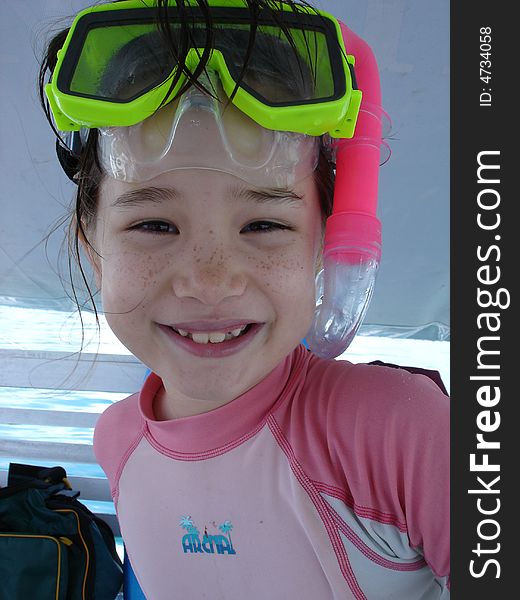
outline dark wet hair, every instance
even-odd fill
[[[136,64],[140,70],[132,74],[144,78],[143,67],[154,73],[154,77],[170,74],[172,64],[180,65],[171,81],[170,91],[165,94],[166,99],[184,73],[187,79],[176,95],[177,98],[193,85],[211,94],[198,80],[205,68],[215,41],[217,26],[213,23],[207,0],[195,0],[205,22],[205,28],[196,28],[182,0],[177,0],[176,5],[179,15],[179,27],[173,32],[168,20],[168,0],[157,0],[156,15],[157,32],[150,34],[150,40],[140,38],[121,49],[112,62],[113,69],[125,62],[130,65],[134,56],[139,58]],[[54,36],[48,44],[39,72],[39,98],[48,121],[57,138],[56,147],[58,158],[65,172],[78,185],[69,228],[69,269],[72,274],[72,259],[76,262],[93,309],[97,317],[95,301],[82,265],[80,255],[80,239],[89,245],[88,232],[95,222],[100,185],[104,177],[97,158],[97,129],[91,129],[80,145],[75,135],[76,146],[71,148],[62,138],[54,125],[44,88],[56,66],[58,52],[63,45],[69,29],[65,29]],[[248,78],[254,78],[255,74],[269,67],[275,67],[274,76],[284,83],[288,96],[295,93],[306,94],[302,83],[309,80],[302,75],[302,64],[290,31],[276,15],[276,7],[272,0],[245,0],[250,12],[251,20],[249,31],[239,30],[228,40],[218,31],[218,43],[227,44],[227,52],[231,51],[237,70],[237,82],[232,98],[240,82],[247,83]],[[319,194],[323,225],[332,212],[335,172],[329,151],[322,145],[315,174],[315,180]],[[260,10],[270,13],[283,32],[285,40],[266,40],[267,36],[257,30]],[[186,63],[187,54],[196,42],[198,48],[204,48],[199,64],[192,72]],[[115,92],[109,87],[122,78],[113,77],[108,69],[104,80],[100,82],[100,90],[109,95]],[[294,12],[298,12],[298,6],[312,7],[304,1],[283,0]],[[162,39],[161,47],[164,57],[158,54],[153,39],[159,35]],[[71,276],[73,296],[79,309],[79,303]]]
[[[314,56],[303,57],[299,52],[292,51],[289,42],[282,38],[260,30],[255,33],[253,50],[246,56],[251,37],[250,31],[243,28],[222,27],[216,22],[210,47],[223,53],[228,67],[236,80],[247,86],[253,82],[255,91],[261,87],[265,97],[272,102],[284,102],[296,99],[311,99],[313,95],[315,74],[311,68]],[[159,81],[165,81],[179,63],[183,44],[181,27],[170,27],[168,35],[158,29],[135,38],[121,47],[114,55],[104,70],[95,93],[101,97],[128,100],[150,89]],[[207,43],[205,30],[200,25],[190,32],[192,47],[201,48]],[[180,68],[170,86],[170,92],[182,73]],[[209,94],[214,93],[197,80],[197,85]],[[177,95],[192,85],[189,80]]]

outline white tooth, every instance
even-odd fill
[[[245,328],[247,325],[244,326],[236,329],[231,332],[233,336],[237,337]]]
[[[211,332],[209,336],[209,341],[212,343],[219,343],[224,341],[226,336],[225,333],[217,332]]]
[[[179,334],[185,337],[188,335],[188,332],[180,329],[178,330],[177,330]]]
[[[192,333],[192,338],[195,342],[203,344],[207,344],[209,340],[209,335],[206,333]]]

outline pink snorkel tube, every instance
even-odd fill
[[[378,67],[372,51],[368,44],[340,22],[347,52],[355,57],[355,69],[357,85],[362,92],[362,99],[354,136],[350,139],[332,140],[336,151],[336,175],[333,205],[333,212],[326,223],[323,257],[324,268],[316,277],[316,305],[314,321],[306,337],[306,341],[311,351],[323,358],[335,358],[344,352],[354,337],[367,311],[374,288],[376,274],[381,255],[381,224],[376,215],[383,114]]]

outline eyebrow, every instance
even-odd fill
[[[143,205],[141,204],[154,203],[159,204],[168,200],[179,198],[180,194],[175,189],[171,188],[147,187],[131,190],[123,193],[116,198],[111,204],[112,207],[129,207]]]
[[[229,189],[232,197],[238,200],[242,200],[251,201],[256,204],[267,205],[285,205],[297,208],[301,208],[305,203],[303,197],[291,190],[279,188],[268,188],[256,190],[243,188],[237,186]]]
[[[291,190],[279,188],[251,189],[235,186],[228,188],[227,193],[232,199],[249,201],[255,204],[264,205],[289,206],[289,207],[300,208],[305,204],[303,197]],[[121,194],[111,204],[112,207],[129,207],[152,203],[158,204],[167,201],[174,200],[178,200],[182,198],[182,194],[174,188],[169,187],[165,188],[159,187],[147,187],[128,191]]]

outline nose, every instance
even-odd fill
[[[237,253],[222,240],[217,240],[212,230],[208,231],[203,239],[198,239],[184,254],[173,276],[172,286],[175,294],[178,298],[195,298],[207,305],[216,306],[227,298],[240,296],[244,293],[247,286],[247,277]]]

